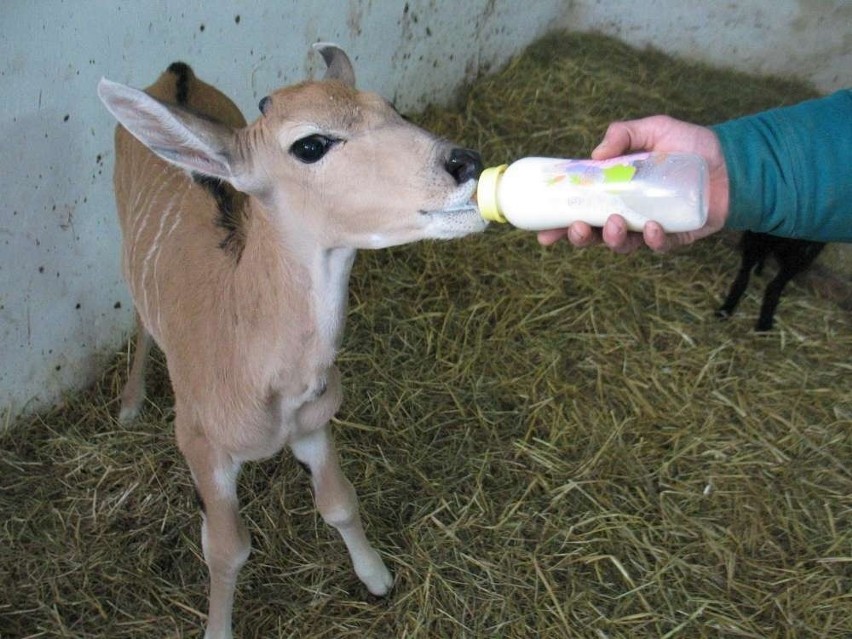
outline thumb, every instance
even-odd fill
[[[631,137],[628,123],[622,122],[614,122],[609,125],[602,140],[591,154],[592,159],[601,160],[612,158],[622,154],[630,148],[631,141]]]
[[[609,125],[602,141],[592,152],[592,159],[608,159],[632,151],[638,151],[653,150],[657,135],[657,127],[658,123],[654,117],[644,118],[645,119],[618,122],[614,122]]]

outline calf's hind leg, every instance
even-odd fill
[[[143,326],[137,313],[137,333],[131,368],[129,372],[128,377],[121,394],[121,404],[119,416],[119,421],[124,423],[132,421],[138,416],[145,398],[145,374],[150,352],[153,345],[153,338]]]

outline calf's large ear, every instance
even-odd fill
[[[240,166],[236,159],[235,131],[229,126],[200,117],[180,107],[163,103],[144,92],[103,78],[98,85],[98,95],[106,107],[129,132],[154,153],[163,159],[188,171],[230,181],[235,187],[240,188]]]

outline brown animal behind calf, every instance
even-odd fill
[[[178,445],[189,465],[203,505],[202,543],[211,578],[207,638],[231,637],[231,616],[236,578],[249,553],[249,536],[238,514],[236,483],[241,463],[271,456],[288,444],[297,459],[310,468],[317,508],[325,520],[341,533],[358,576],[372,593],[383,596],[392,586],[392,576],[365,537],[354,490],[340,469],[328,426],[341,401],[340,375],[333,364],[341,338],[346,308],[348,280],[356,249],[385,247],[430,238],[452,238],[483,230],[485,225],[470,200],[481,165],[477,153],[454,147],[405,121],[384,98],[354,89],[354,73],[346,54],[334,45],[317,45],[329,68],[324,79],[281,89],[260,101],[262,116],[249,126],[229,98],[197,79],[187,65],[175,63],[145,93],[102,79],[98,94],[121,124],[116,131],[115,190],[123,237],[123,267],[141,324],[135,360],[122,399],[122,419],[137,415],[144,393],[144,363],[153,338],[165,353],[175,396],[175,426]]]

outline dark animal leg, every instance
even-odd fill
[[[786,240],[786,244],[780,244],[776,250],[781,266],[779,273],[768,285],[765,292],[758,321],[756,325],[756,331],[767,331],[772,329],[774,317],[783,290],[794,277],[808,268],[824,248],[825,244],[806,241],[792,240]]]
[[[796,274],[798,270],[792,270],[782,269],[778,274],[768,285],[765,292],[758,321],[754,330],[761,332],[772,330],[774,315],[776,310],[783,290],[787,284]]]
[[[725,319],[732,315],[738,303],[746,289],[749,282],[751,270],[759,260],[752,260],[747,258],[750,256],[744,255],[741,268],[733,284],[723,305],[716,311],[715,315],[720,318]]]
[[[742,236],[740,245],[742,256],[741,267],[724,303],[716,312],[716,317],[727,318],[732,314],[747,287],[752,269],[758,275],[762,272],[767,256],[771,254],[777,259],[780,267],[778,275],[770,282],[765,291],[760,314],[756,327],[756,331],[766,331],[772,328],[774,315],[784,288],[793,277],[808,268],[823,249],[826,243],[772,236],[768,234],[745,231]]]

